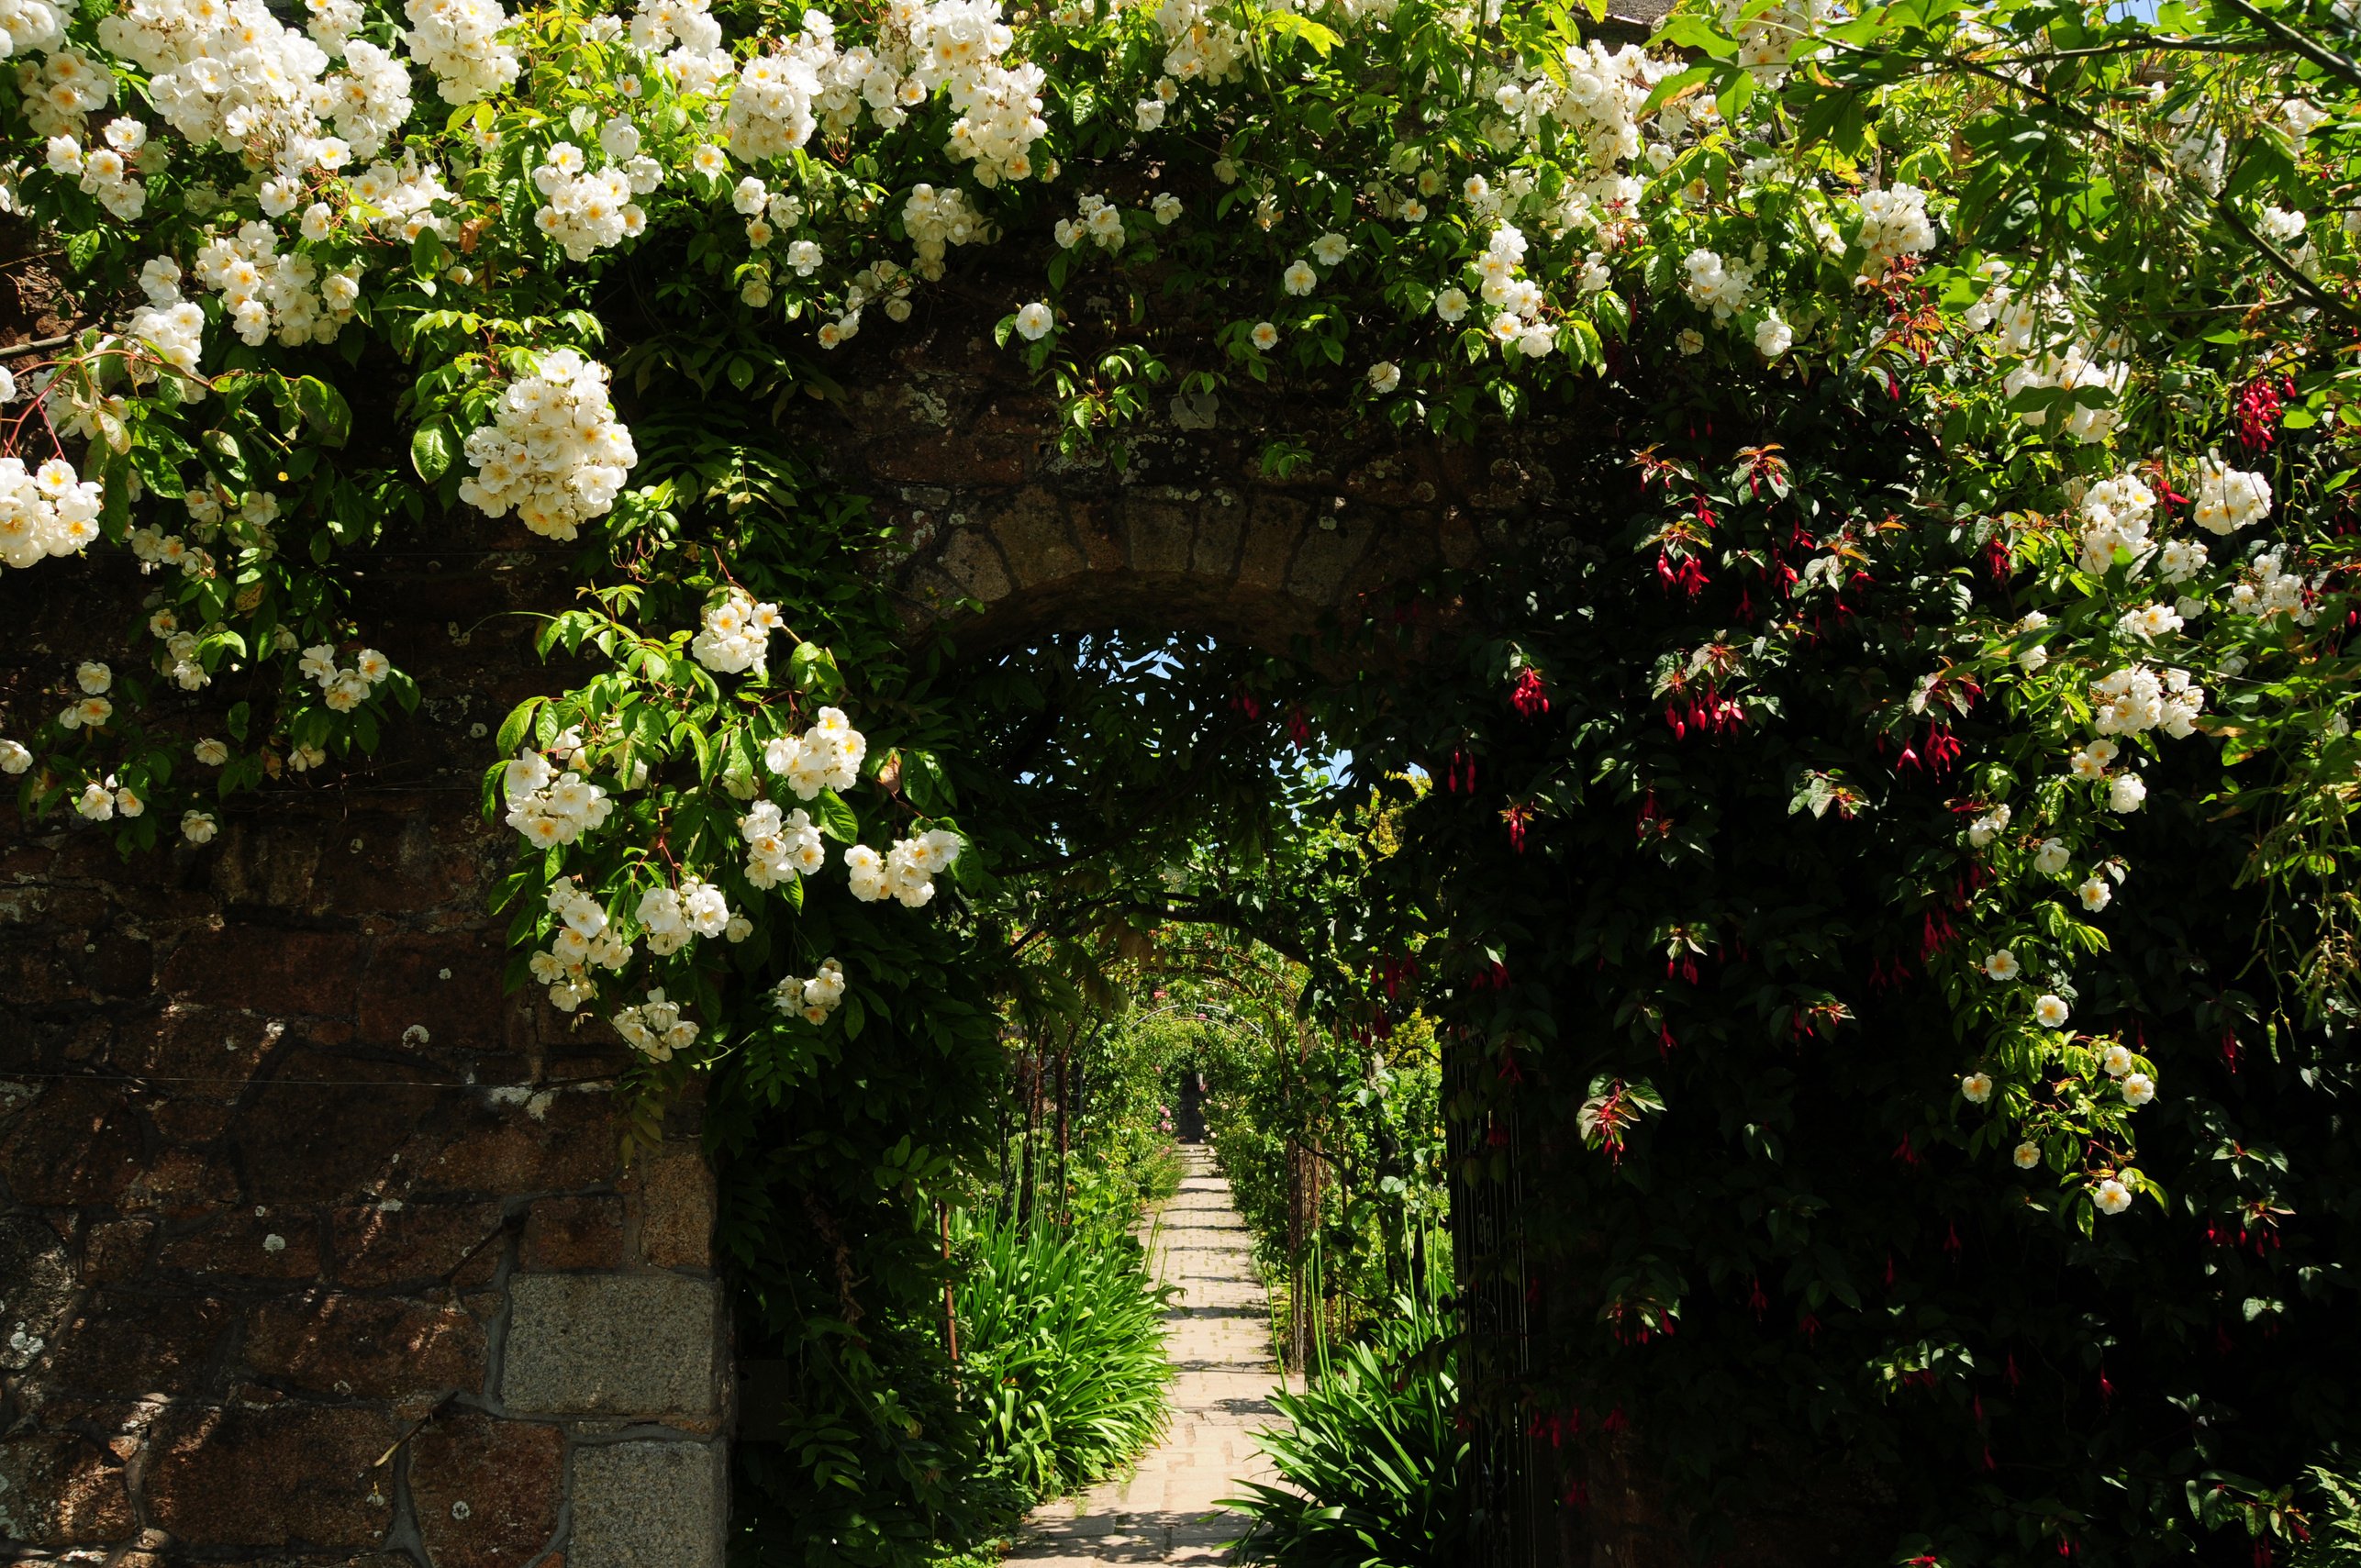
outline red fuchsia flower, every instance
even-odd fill
[[[1260,703],[1249,693],[1242,691],[1231,697],[1230,706],[1234,710],[1241,712],[1250,720],[1258,718],[1262,710]]]
[[[1535,814],[1531,805],[1524,803],[1515,803],[1501,810],[1500,817],[1507,825],[1513,850],[1520,854],[1524,851],[1528,828]]]
[[[1520,717],[1530,717],[1538,713],[1547,713],[1551,707],[1545,682],[1539,671],[1529,666],[1520,672],[1509,694],[1510,705]]]
[[[1709,579],[1696,556],[1685,552],[1676,565],[1671,559],[1669,551],[1660,550],[1656,569],[1661,586],[1666,591],[1678,587],[1692,602],[1708,584]]]
[[[2241,390],[2235,401],[2233,414],[2240,440],[2251,450],[2261,451],[2273,445],[2286,395],[2294,392],[2294,381],[2266,375],[2257,375]]]
[[[1464,751],[1455,749],[1451,754],[1444,771],[1443,783],[1446,793],[1474,793],[1476,786],[1476,769],[1474,757]]]
[[[1504,963],[1495,961],[1474,971],[1468,981],[1471,989],[1485,990],[1505,990],[1510,983],[1509,972]]]
[[[1297,750],[1301,751],[1306,747],[1311,736],[1311,728],[1304,709],[1298,705],[1291,710],[1287,722],[1287,727],[1290,739]]]

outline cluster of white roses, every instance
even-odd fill
[[[607,368],[568,349],[545,355],[537,372],[510,384],[496,406],[493,423],[471,431],[464,442],[465,457],[477,472],[460,482],[460,498],[496,518],[513,509],[535,534],[562,540],[574,539],[580,524],[609,512],[637,456],[629,432],[617,418],[607,393]]]
[[[320,644],[306,649],[298,663],[299,673],[317,683],[327,706],[340,713],[352,710],[392,673],[390,662],[375,649],[362,649],[350,668],[340,668],[333,645]],[[516,763],[510,763],[507,777],[515,777]]]
[[[72,134],[52,136],[46,144],[46,162],[51,172],[78,179],[80,189],[98,199],[113,216],[128,221],[140,217],[145,207],[144,175],[160,172],[168,161],[168,150],[161,143],[150,141],[145,124],[126,116],[108,121],[105,130],[106,145],[85,151]]]
[[[2285,569],[2286,546],[2279,546],[2258,554],[2251,563],[2251,576],[2232,587],[2229,606],[2233,613],[2261,618],[2286,614],[2297,624],[2310,626],[2317,619],[2316,595],[2325,577],[2309,579],[2300,573]]]
[[[570,1013],[597,994],[592,968],[619,971],[630,961],[633,947],[615,931],[600,901],[584,889],[577,878],[566,877],[554,880],[547,893],[547,907],[562,922],[552,933],[550,951],[533,952],[529,962],[532,977],[548,987],[549,999],[559,1010]]]
[[[1753,298],[1754,273],[1750,266],[1729,261],[1710,249],[1698,248],[1686,258],[1687,281],[1685,286],[1690,299],[1701,308],[1709,309],[1717,320],[1724,320],[1746,307]]]
[[[820,91],[820,71],[834,54],[832,30],[823,33],[811,30],[808,14],[806,29],[772,52],[755,55],[741,64],[721,124],[728,151],[747,163],[784,158],[806,145],[817,126],[812,102]]]
[[[1528,80],[1502,76],[1484,87],[1502,117],[1490,138],[1496,146],[1509,147],[1520,141],[1529,152],[1542,150],[1545,121],[1579,140],[1594,171],[1611,171],[1620,161],[1638,157],[1643,150],[1640,113],[1655,83],[1671,69],[1631,44],[1612,50],[1595,40],[1565,47],[1563,56],[1563,84],[1545,73]]]
[[[1550,302],[1537,283],[1519,271],[1529,248],[1525,235],[1513,225],[1500,224],[1493,229],[1484,252],[1472,263],[1479,282],[1479,296],[1494,312],[1487,329],[1506,352],[1511,349],[1533,359],[1546,356],[1554,346],[1556,328],[1542,317]],[[1438,311],[1441,315],[1444,302],[1438,300]]]
[[[2102,1050],[2100,1065],[2107,1074],[2117,1081],[2120,1093],[2127,1104],[2135,1107],[2148,1104],[2155,1097],[2156,1086],[2152,1075],[2136,1070],[2137,1062],[2130,1050],[2119,1041],[2112,1041]]]
[[[46,138],[81,131],[86,116],[112,101],[117,86],[112,72],[96,58],[79,50],[66,49],[49,54],[46,59],[29,58],[18,66],[16,73],[20,100],[34,130]]]
[[[618,1009],[611,1020],[618,1033],[633,1048],[657,1062],[668,1061],[675,1052],[692,1046],[699,1032],[698,1025],[682,1017],[680,1005],[668,1000],[662,987],[650,990],[644,1002]]]
[[[105,500],[98,482],[80,480],[73,465],[62,457],[51,458],[28,473],[21,458],[0,456],[0,562],[22,570],[45,558],[79,553],[100,537],[99,518]]]
[[[62,6],[50,5],[47,0],[0,0],[0,59],[52,50],[63,39],[65,17],[76,8],[74,0],[64,0]]]
[[[2095,574],[2103,573],[2113,564],[2118,551],[2126,552],[2134,562],[2144,559],[2153,547],[2149,530],[2157,496],[2139,476],[2127,473],[2093,482],[2084,491],[2078,508],[2082,519],[2080,564],[2083,570]]]
[[[1874,279],[1902,257],[1922,254],[1932,249],[1937,239],[1933,225],[1926,211],[1926,193],[1905,183],[1865,192],[1858,198],[1861,216],[1860,242],[1865,251],[1862,276]]]
[[[710,14],[710,0],[640,0],[628,25],[628,38],[632,46],[650,57],[660,57],[660,63],[685,95],[703,95],[730,69],[731,61],[723,42],[720,24]]]
[[[867,751],[866,738],[852,728],[842,710],[824,706],[802,736],[782,735],[765,744],[764,762],[768,771],[784,778],[800,800],[816,799],[823,789],[846,790],[854,786]]]
[[[1021,181],[1035,174],[1030,148],[1048,131],[1041,114],[1045,72],[1038,63],[1004,68],[998,59],[1013,40],[1012,31],[1001,22],[999,0],[937,0],[921,7],[913,0],[897,0],[887,10],[888,27],[881,30],[881,41],[890,45],[896,22],[905,24],[917,75],[929,91],[945,89],[956,116],[947,143],[952,154],[974,162],[976,181],[988,189],[1006,180]]]
[[[818,828],[801,807],[784,815],[777,804],[767,800],[757,802],[738,825],[748,851],[746,873],[748,881],[758,889],[766,890],[815,874],[825,865],[826,854]]]
[[[2192,520],[2210,532],[2226,536],[2270,516],[2274,498],[2267,479],[2262,474],[2231,468],[2211,455],[2200,462]]]
[[[258,346],[274,334],[284,346],[332,342],[353,315],[360,291],[357,274],[348,268],[321,277],[317,261],[307,252],[278,252],[278,235],[268,224],[256,220],[244,223],[232,234],[217,235],[196,250],[194,271],[199,283],[220,293],[232,327],[245,342]],[[142,283],[154,310],[170,313],[179,302],[180,268],[168,258],[156,258],[143,271]]]
[[[143,265],[139,280],[148,303],[131,314],[124,334],[152,350],[161,364],[142,354],[129,358],[128,367],[134,384],[144,385],[162,375],[165,365],[182,374],[181,395],[187,402],[201,401],[208,389],[198,374],[206,319],[202,306],[180,296],[181,273],[178,264],[168,258],[153,258]]]
[[[199,690],[210,684],[211,676],[200,659],[200,635],[180,626],[173,611],[166,608],[156,611],[150,618],[150,632],[162,643],[161,665],[182,690]],[[151,540],[156,537],[153,529],[143,529],[133,535],[135,551],[140,544],[139,533],[147,534]],[[217,623],[206,628],[211,633],[222,629]]]
[[[1832,0],[1788,0],[1765,8],[1748,5],[1743,0],[1723,0],[1722,21],[1739,42],[1737,61],[1765,87],[1776,88],[1784,82],[1795,47],[1827,24],[1843,19],[1844,12]]]
[[[905,201],[901,217],[916,253],[915,271],[931,282],[943,276],[946,247],[989,241],[995,235],[960,187],[939,189],[928,183],[918,183]]]
[[[977,181],[986,186],[1032,176],[1031,147],[1048,129],[1041,116],[1043,73],[1038,65],[1004,67],[998,59],[1014,40],[995,0],[893,0],[881,10],[874,48],[838,49],[832,20],[816,10],[804,13],[803,30],[768,53],[741,63],[722,121],[729,152],[748,163],[785,157],[804,146],[823,119],[838,133],[849,130],[863,106],[882,128],[891,128],[939,91],[945,93],[956,116],[947,143],[953,155],[974,163]]]
[[[284,192],[283,212],[307,171],[337,172],[353,156],[370,157],[382,148],[412,110],[407,71],[384,50],[365,41],[343,42],[349,69],[329,77],[330,55],[317,41],[280,23],[261,0],[133,0],[97,24],[100,45],[149,73],[149,97],[168,126],[196,146],[217,142],[271,172],[264,200]]]
[[[544,200],[534,215],[537,228],[562,246],[576,262],[645,230],[646,214],[631,198],[651,193],[662,183],[663,171],[655,160],[640,152],[640,134],[630,119],[614,116],[601,127],[597,145],[610,161],[601,169],[590,170],[585,150],[568,140],[552,143],[532,172],[533,184]]]
[[[750,174],[739,179],[730,193],[733,208],[748,218],[747,232],[750,244],[757,250],[768,246],[779,229],[793,229],[807,215],[805,202],[788,192],[771,192],[761,178]],[[693,156],[692,164],[698,172],[718,179],[725,176],[729,167],[727,155],[718,148],[707,145]]]
[[[1154,15],[1168,47],[1162,67],[1166,76],[1182,82],[1200,81],[1215,85],[1240,77],[1250,53],[1246,38],[1230,23],[1216,15],[1216,7],[1203,0],[1161,0]],[[1074,7],[1078,13],[1067,25],[1086,25],[1091,18],[1091,7],[1086,4]]]
[[[2027,388],[2058,388],[2071,392],[2090,391],[2104,393],[2110,399],[2121,393],[2128,375],[2128,365],[2122,361],[2102,358],[2095,346],[2077,342],[2061,350],[2048,350],[2015,364],[2003,379],[2003,394],[2011,399]],[[2065,409],[2064,432],[2085,444],[2099,444],[2111,435],[2121,418],[2120,410],[2111,405],[2088,406],[2077,401]],[[2019,418],[2029,427],[2039,428],[2046,427],[2049,410],[2033,409],[2021,412]]]
[[[218,539],[226,523],[234,540],[262,558],[276,549],[269,528],[280,511],[277,496],[268,492],[249,493],[231,509],[207,489],[191,489],[183,500],[191,519],[190,535],[202,543]],[[161,567],[176,570],[188,578],[202,578],[215,572],[213,554],[177,534],[166,534],[158,525],[147,524],[132,530],[127,541],[145,574]],[[294,635],[283,623],[273,635],[278,652],[293,650]],[[193,690],[206,683],[180,671],[183,686]],[[161,628],[158,636],[177,636]],[[185,658],[175,642],[175,656]],[[156,618],[170,621],[169,611]]]
[[[2116,630],[2125,638],[2144,642],[2153,642],[2180,630],[2185,623],[2185,617],[2174,606],[2154,602],[2129,608],[2119,618]],[[2185,550],[2176,553],[2175,559],[2185,567],[2188,563]],[[2186,601],[2193,610],[2199,607],[2194,600]]]
[[[387,50],[367,40],[349,39],[349,31],[362,19],[359,5],[318,7],[308,28],[317,42],[343,56],[345,70],[327,78],[314,95],[315,108],[332,122],[355,159],[375,158],[406,123],[413,107],[407,69]]]
[[[537,847],[568,844],[604,825],[614,807],[605,790],[570,768],[560,773],[560,766],[573,758],[577,748],[562,743],[553,750],[557,759],[528,746],[503,768],[503,792],[508,809],[503,820]]]
[[[720,936],[736,942],[751,933],[752,924],[742,917],[733,917],[719,888],[694,875],[683,875],[677,887],[657,885],[645,892],[635,912],[652,954],[666,957],[681,950],[693,938]]]
[[[705,668],[721,673],[751,673],[759,678],[765,673],[768,638],[784,624],[775,604],[755,601],[744,590],[733,586],[717,596],[707,606],[700,630],[690,644],[690,652]]]
[[[832,957],[823,960],[815,974],[808,978],[785,974],[775,984],[771,994],[774,1006],[781,1013],[817,1025],[825,1021],[842,1001],[846,984],[842,966]]]
[[[76,684],[83,695],[60,713],[57,723],[66,730],[103,726],[113,715],[113,705],[106,695],[112,688],[112,668],[101,662],[83,662],[76,669]]]
[[[2091,740],[2072,754],[2068,765],[2073,777],[2109,784],[2108,807],[2121,815],[2140,810],[2147,793],[2144,780],[2136,773],[2110,773],[2122,750],[2116,741],[2104,736]]]
[[[2205,688],[2193,683],[2188,672],[2178,668],[2155,669],[2142,662],[2117,671],[2092,684],[2088,690],[2093,708],[2092,728],[2100,735],[2138,734],[2157,728],[2177,740],[2194,734],[2194,721],[2203,710]]]
[[[845,851],[852,892],[856,899],[870,903],[890,896],[911,908],[922,906],[933,898],[933,875],[952,866],[964,846],[957,834],[940,828],[896,841],[885,856],[866,845],[853,845]]]
[[[2201,100],[2193,100],[2172,112],[2167,121],[2178,131],[2168,155],[2176,169],[2197,183],[2210,195],[2219,195],[2224,183],[2227,140],[2220,129],[2198,122],[2205,106]]]
[[[373,225],[379,235],[408,244],[429,230],[449,239],[448,223],[432,210],[437,204],[454,204],[458,199],[441,182],[440,171],[431,164],[420,165],[415,154],[406,152],[398,163],[378,161],[347,183],[353,204],[376,210]],[[315,241],[327,238],[332,215],[324,204],[315,204],[306,209],[302,220],[305,238]]]
[[[1059,247],[1070,250],[1086,238],[1105,250],[1119,250],[1124,241],[1124,229],[1120,209],[1101,195],[1085,193],[1078,197],[1076,217],[1058,220],[1052,234]]]
[[[132,787],[119,784],[116,776],[111,774],[103,779],[87,782],[75,799],[75,812],[88,821],[100,822],[110,820],[119,814],[126,818],[135,818],[144,814],[145,803]]]
[[[516,50],[497,39],[511,19],[496,0],[408,0],[404,11],[411,26],[403,36],[414,58],[434,74],[440,95],[454,106],[473,103],[508,87],[518,76],[521,63]]]

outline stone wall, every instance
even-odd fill
[[[313,786],[291,779],[230,807],[217,842],[120,858],[99,831],[0,820],[0,1562],[344,1568],[719,1568],[725,1517],[729,1372],[723,1305],[712,1262],[713,1193],[687,1107],[664,1148],[625,1171],[607,1084],[622,1048],[502,987],[504,929],[485,899],[509,848],[474,807],[489,732],[514,700],[553,681],[523,647],[529,625],[500,612],[563,597],[552,560],[507,537],[442,534],[372,558],[355,615],[429,695],[375,763]],[[0,732],[60,706],[74,659],[130,645],[142,585],[119,556],[0,575]]]

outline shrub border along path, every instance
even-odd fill
[[[1170,1431],[1130,1473],[1036,1511],[1025,1540],[1008,1561],[1056,1568],[1115,1562],[1210,1563],[1228,1560],[1227,1544],[1243,1533],[1247,1520],[1217,1504],[1248,1480],[1273,1480],[1272,1466],[1253,1442],[1253,1430],[1279,1420],[1266,1396],[1281,1375],[1270,1353],[1268,1305],[1253,1260],[1250,1232],[1236,1209],[1230,1184],[1203,1144],[1184,1144],[1185,1177],[1152,1240],[1159,1280],[1177,1287],[1166,1351],[1175,1373]]]

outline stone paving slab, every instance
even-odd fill
[[[1156,1240],[1158,1277],[1180,1289],[1171,1312],[1166,1353],[1175,1370],[1169,1431],[1129,1473],[1037,1510],[1008,1561],[1048,1568],[1080,1568],[1107,1563],[1211,1564],[1229,1561],[1228,1547],[1246,1528],[1242,1516],[1218,1506],[1246,1480],[1271,1480],[1273,1470],[1252,1440],[1254,1430],[1280,1423],[1267,1396],[1281,1376],[1270,1354],[1268,1306],[1252,1259],[1251,1235],[1234,1207],[1229,1184],[1203,1145],[1183,1145],[1186,1173],[1176,1196],[1162,1209]]]

